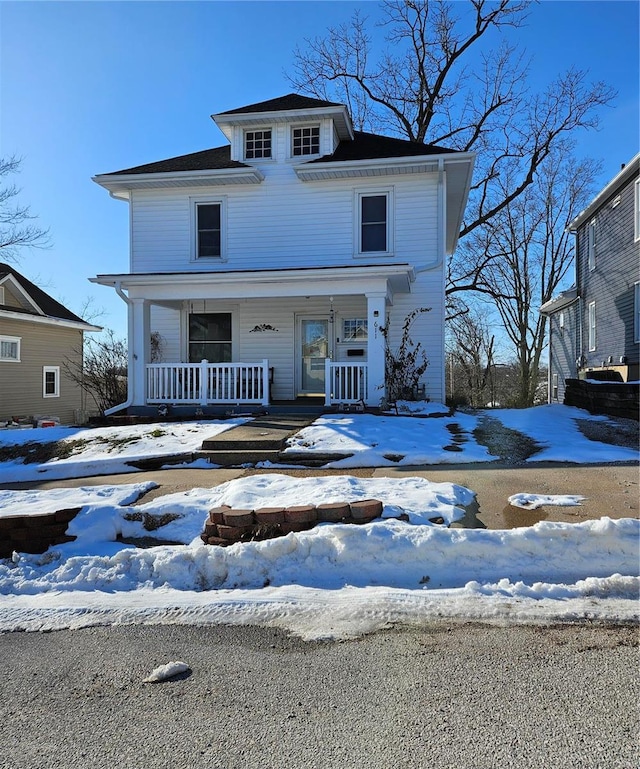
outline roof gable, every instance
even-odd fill
[[[25,312],[35,315],[42,315],[53,318],[81,323],[86,323],[82,319],[22,275],[14,268],[6,264],[0,263],[0,283],[7,278],[13,281],[26,295],[34,309],[30,311],[25,308]],[[16,312],[16,307],[8,306],[1,307]]]

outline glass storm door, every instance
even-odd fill
[[[329,324],[328,319],[317,319],[301,318],[300,323],[300,366],[299,393],[305,395],[323,395],[325,390],[325,360],[329,354],[328,336],[329,330]]]

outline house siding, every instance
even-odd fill
[[[182,190],[141,190],[132,192],[132,273],[244,270],[333,266],[374,263],[383,257],[369,254],[354,256],[357,217],[356,193],[363,191],[392,191],[393,252],[382,259],[413,263],[434,262],[437,257],[437,179],[435,175],[374,177],[370,179],[303,182],[297,179],[291,163],[260,166],[266,177],[262,184],[243,187],[211,187]],[[223,234],[225,258],[192,260],[192,200],[223,199]]]
[[[578,323],[578,304],[575,303],[549,316],[550,357],[549,366],[549,403],[557,402],[562,403],[564,399],[566,378],[575,378],[577,374],[577,365],[576,361],[579,354]],[[553,389],[554,375],[557,376],[557,392],[555,395]],[[561,315],[564,315],[564,328],[561,327]]]
[[[586,361],[586,369],[620,364],[620,357],[626,356],[628,364],[637,365],[640,359],[639,346],[634,340],[634,283],[639,280],[640,244],[634,240],[634,178],[610,196],[589,220],[580,226],[577,233],[577,286],[581,297],[582,353]],[[596,238],[595,269],[589,270],[588,238],[589,224],[595,219]],[[589,318],[589,305],[594,302],[596,310],[596,341],[595,350],[589,350],[588,338]]]
[[[64,365],[68,359],[80,364],[82,345],[82,331],[3,318],[0,322],[0,334],[21,338],[20,362],[0,362],[0,420],[5,421],[15,416],[58,416],[62,423],[73,423],[76,419],[76,411],[82,408],[82,395],[79,387],[65,374]],[[60,366],[60,397],[43,398],[43,366]]]

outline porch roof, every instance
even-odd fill
[[[90,279],[94,283],[128,290],[131,295],[153,299],[256,297],[316,296],[350,294],[385,293],[391,297],[395,293],[409,293],[415,274],[413,267],[406,263],[389,264],[265,269],[253,270],[231,270],[120,274],[103,274]]]

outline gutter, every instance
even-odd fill
[[[133,370],[129,356],[128,367],[128,387],[127,400],[123,403],[105,410],[103,415],[109,416],[122,410],[127,409],[132,405],[133,399],[133,383],[131,373]],[[114,286],[116,292],[120,298],[124,301],[127,306],[128,312],[128,340],[131,339],[132,324],[130,308],[131,304],[131,300],[123,291],[121,287],[121,282],[117,281]]]

